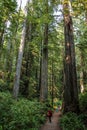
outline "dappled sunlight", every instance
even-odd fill
[[[68,48],[70,45],[70,43],[67,43]]]
[[[70,63],[71,62],[71,58],[70,55],[67,55],[65,61],[66,59],[66,63]]]

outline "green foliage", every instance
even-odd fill
[[[78,118],[82,120],[81,121],[85,124],[86,127],[87,125],[87,114],[80,114]]]
[[[3,126],[0,126],[0,130],[3,130],[2,127]]]
[[[79,97],[80,101],[80,108],[82,112],[87,112],[87,92],[86,92],[82,94],[81,93]]]
[[[80,117],[81,116],[78,116],[74,113],[69,112],[65,114],[60,120],[61,126],[63,130],[85,130],[85,127]]]
[[[43,108],[46,108],[45,105],[36,101],[30,101],[26,99],[20,99],[17,101],[14,100],[8,92],[7,94],[3,92],[1,93],[0,94],[0,122],[1,128],[2,126],[4,130],[29,130],[29,128],[39,128],[41,124],[45,121],[45,112],[47,110]]]
[[[41,104],[37,102],[35,102],[29,101],[25,99],[21,99],[20,101],[14,103],[12,107],[11,108],[11,112],[13,116],[12,118],[14,119],[10,122],[9,126],[10,124],[11,128],[13,126],[14,129],[21,129],[26,130],[30,128],[37,128],[37,125],[39,128],[41,122],[42,123],[44,120],[44,116],[42,112],[41,114],[41,109],[43,109],[43,105],[42,107]]]
[[[0,93],[0,124],[5,130],[7,127],[8,122],[10,122],[11,115],[10,111],[11,105],[13,101],[12,102],[11,95],[9,93],[5,93],[4,92]]]
[[[0,10],[1,8],[0,13],[0,27],[4,28],[3,27],[3,23],[8,19],[9,19],[10,16],[13,12],[14,14],[15,9],[16,11],[17,4],[15,0],[14,1],[12,0],[7,0],[9,1],[3,0],[5,1],[0,1]]]
[[[0,79],[0,91],[2,91],[6,90],[7,86],[6,81],[5,83],[3,79]]]

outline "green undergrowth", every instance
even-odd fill
[[[75,113],[69,112],[63,115],[60,121],[60,122],[62,129],[63,130],[87,130],[87,92],[85,92],[79,95],[79,102],[80,114],[78,115]]]
[[[87,113],[87,92],[85,92],[79,95],[79,100],[80,108],[81,112],[86,113]]]
[[[38,128],[39,128],[41,124],[43,124],[46,118],[46,114],[45,114],[47,109],[45,104],[41,103],[37,101],[30,101],[26,99],[20,99],[17,101],[14,100],[9,93],[7,93],[1,92],[0,95],[0,130],[31,130],[29,129],[33,130],[35,130],[33,129],[38,130]]]
[[[62,118],[60,119],[60,125],[61,125],[62,130],[87,130],[85,127],[84,123],[83,123],[83,118],[85,118],[85,115],[82,114],[81,115],[78,115],[76,113],[69,112],[63,115]],[[82,118],[82,117],[84,117]]]

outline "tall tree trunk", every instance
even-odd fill
[[[40,97],[40,101],[46,101],[48,97],[48,23],[45,23],[44,33],[44,37],[42,51],[42,60],[41,75],[41,84]],[[44,1],[46,2],[46,12],[48,15],[48,1]]]
[[[40,95],[41,85],[41,74],[42,70],[41,72],[42,66],[41,68],[42,62],[42,38],[41,40],[41,45],[39,57],[39,84],[37,89],[38,97],[39,99]]]
[[[17,64],[16,73],[14,81],[13,93],[13,97],[16,99],[17,99],[19,91],[19,87],[20,77],[21,69],[22,61],[24,46],[25,42],[26,30],[26,21],[27,21],[25,17],[25,19],[23,28],[21,40],[20,44],[18,57]],[[28,14],[26,12],[28,11],[26,11],[25,14]],[[28,5],[28,2],[27,3]]]
[[[2,62],[3,56],[3,49],[4,37],[5,32],[6,28],[6,21],[7,20],[3,21],[3,27],[0,27],[0,62]]]
[[[7,21],[5,20],[1,22],[3,23],[3,25],[2,30],[0,27],[0,50],[3,46],[3,39],[6,27],[6,25]]]
[[[5,69],[5,73],[7,73],[6,79],[7,85],[8,83],[8,88],[9,88],[11,80],[10,82],[10,78],[11,79],[12,68],[13,58],[12,60],[13,53],[13,49],[11,41],[11,39],[9,39],[8,42],[7,49],[6,58]]]
[[[54,94],[54,78],[53,65],[53,58],[52,60],[52,106],[53,108],[53,104]]]
[[[3,42],[3,37],[5,29],[5,28],[4,26],[0,33],[0,48],[4,46],[2,44]]]
[[[40,99],[41,101],[45,101],[47,99],[48,95],[48,46],[47,48],[48,42],[48,24],[46,24],[45,27],[44,40],[42,54],[42,61],[41,74],[41,86]]]
[[[70,16],[69,7],[69,0],[65,1],[67,2],[64,1],[63,10],[64,8],[64,27],[65,43],[65,79],[64,94],[64,112],[72,111],[77,112],[79,111],[78,102],[78,95],[77,80],[76,68],[75,57],[75,48],[74,41],[73,32],[73,28],[72,17]]]
[[[83,70],[84,64],[84,56],[82,50],[81,53],[81,66],[80,79],[80,92],[83,93],[84,91],[84,68]]]
[[[14,52],[15,48],[14,50],[14,45],[16,45],[17,40],[15,39],[14,41],[13,37],[9,37],[7,47],[6,59],[6,63],[5,67],[7,74],[7,78],[6,79],[9,87],[11,80],[11,75],[13,71],[13,67],[14,63],[13,64],[14,58],[12,57],[16,54],[14,54],[15,50]],[[21,0],[19,8],[19,10],[17,18],[17,25],[13,31],[12,30],[12,35],[16,37],[15,38],[17,37],[18,33],[17,34],[18,30],[19,22],[21,7],[22,3],[22,0]],[[13,23],[11,23],[10,26],[11,29],[13,24]],[[16,60],[15,59],[15,61],[16,61]]]
[[[32,38],[31,34],[32,36],[32,24],[28,22],[30,21],[28,20],[27,19],[27,23],[26,27],[27,25],[26,34],[26,40],[24,52],[24,56],[23,56],[25,61],[23,65],[22,63],[23,67],[24,69],[25,67],[25,71],[21,73],[23,74],[22,75],[27,77],[24,81],[24,88],[22,89],[22,93],[25,97],[29,97],[29,88],[30,84],[29,86],[30,80],[31,70],[33,59],[33,57],[30,51],[30,47],[31,48],[29,44],[31,42]]]

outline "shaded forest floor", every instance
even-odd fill
[[[61,116],[61,111],[58,112],[54,111],[52,118],[52,122],[50,123],[48,119],[47,119],[46,123],[42,126],[40,130],[61,130],[59,122],[59,120]]]

